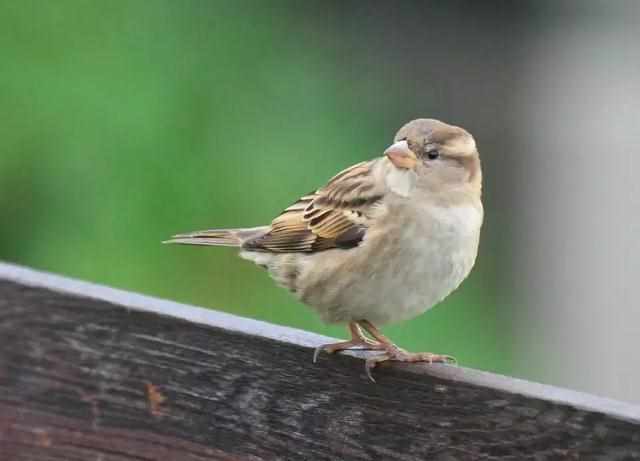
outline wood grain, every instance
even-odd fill
[[[376,371],[377,385],[366,380],[361,359],[343,355],[323,357],[314,366],[309,347],[194,322],[0,278],[0,460],[344,460],[517,460],[640,459],[640,423],[633,416],[638,409],[629,405],[629,413],[588,411],[542,398],[534,398],[465,381],[443,378],[451,367],[433,366],[415,372],[402,367],[383,367]]]

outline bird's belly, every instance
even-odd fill
[[[418,247],[403,249],[404,257],[388,259],[380,262],[378,269],[367,277],[362,278],[357,296],[350,296],[348,300],[352,303],[353,320],[364,318],[378,324],[392,323],[412,318],[424,312],[439,302],[452,292],[467,276],[473,264],[460,250],[444,252],[431,242]]]
[[[422,233],[408,225],[403,232],[406,236],[387,242],[382,235],[378,240],[373,235],[371,240],[353,251],[353,261],[348,261],[331,271],[325,271],[318,279],[320,283],[312,292],[301,293],[303,301],[316,308],[325,321],[334,323],[365,319],[377,324],[387,324],[412,318],[426,311],[453,291],[466,277],[473,266],[477,252],[479,228],[469,232],[454,226],[448,231],[429,229]],[[323,267],[331,267],[330,258],[339,259],[326,252],[327,263]],[[361,268],[357,272],[348,268]],[[416,237],[424,234],[424,238]]]

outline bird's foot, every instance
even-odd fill
[[[353,349],[362,350],[385,350],[385,346],[376,341],[364,337],[362,338],[354,338],[348,341],[326,344],[318,347],[314,350],[313,363],[316,363],[318,357],[321,352],[325,352],[329,354],[333,354],[340,351]]]
[[[374,340],[366,336],[360,327],[357,322],[349,322],[349,330],[351,334],[351,340],[323,345],[316,348],[314,352],[313,361],[315,364],[320,353],[324,351],[330,354],[340,351],[355,348],[359,350],[386,350],[387,346],[380,341]]]
[[[436,363],[457,364],[457,360],[453,357],[448,355],[441,355],[428,352],[410,353],[394,345],[388,345],[385,349],[385,353],[367,359],[365,363],[365,370],[367,375],[371,381],[375,382],[371,370],[377,366],[380,363],[388,361],[392,361],[410,363],[422,362],[431,364]]]

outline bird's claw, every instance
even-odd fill
[[[339,351],[353,349],[364,350],[383,351],[381,354],[370,357],[365,360],[365,370],[366,374],[371,381],[375,382],[371,371],[380,363],[387,361],[394,361],[408,363],[423,362],[431,364],[434,363],[457,364],[456,360],[453,356],[435,354],[427,352],[419,353],[410,353],[394,344],[385,337],[369,322],[363,320],[359,322],[350,322],[349,327],[352,335],[351,340],[322,345],[315,348],[313,356],[313,363],[316,363],[319,355],[322,351],[332,354]],[[369,338],[362,330],[363,325],[365,329],[374,339]]]
[[[313,360],[314,365],[317,361],[319,355],[322,351],[324,347],[325,346],[319,346],[314,349]]]
[[[315,348],[313,356],[313,363],[316,363],[321,352],[325,352],[329,354],[335,353],[339,351],[348,350],[384,350],[385,348],[383,345],[375,341],[369,340],[352,339],[352,340],[322,345]]]
[[[413,363],[422,362],[430,364],[437,363],[441,363],[453,365],[457,365],[457,360],[453,356],[428,353],[410,353],[398,348],[386,353],[366,359],[365,364],[365,373],[372,382],[376,382],[372,374],[372,370],[380,363],[388,361],[392,361],[408,363]]]

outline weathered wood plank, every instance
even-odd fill
[[[277,459],[326,460],[581,459],[640,459],[640,407],[451,366],[385,367],[376,370],[376,385],[365,379],[361,358],[343,355],[323,358],[314,366],[309,348],[327,340],[320,336],[31,271],[0,264],[0,460],[240,460]]]

